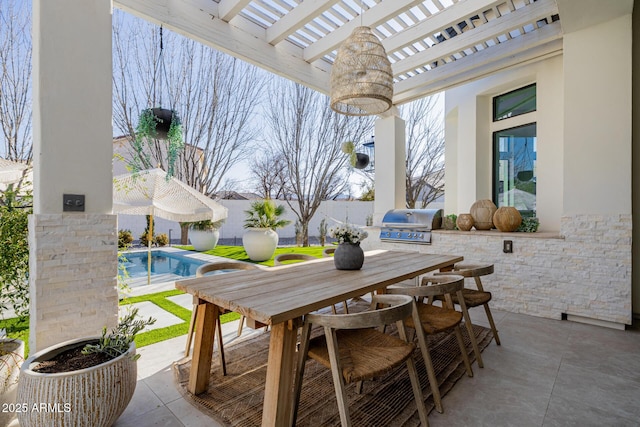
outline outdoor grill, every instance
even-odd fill
[[[440,228],[442,223],[442,209],[394,209],[387,212],[382,219],[382,225],[380,235],[380,241],[388,241],[408,243],[431,244],[431,230]]]

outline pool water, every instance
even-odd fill
[[[160,250],[151,251],[151,276],[152,282],[176,280],[183,277],[188,277],[195,276],[197,268],[207,262]],[[147,278],[148,266],[148,251],[141,251],[139,252],[132,252],[123,254],[119,260],[119,266],[120,270],[125,267],[130,279],[143,278]]]

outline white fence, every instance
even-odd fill
[[[328,227],[341,221],[364,226],[368,216],[373,214],[373,202],[351,201],[323,201],[309,224],[309,236],[315,236],[319,235],[318,228],[321,220],[325,217]],[[241,239],[244,230],[243,226],[246,216],[245,211],[249,209],[251,200],[222,200],[218,201],[228,209],[228,217],[220,230],[220,239]],[[146,226],[146,220],[144,216],[118,215],[118,230],[127,229],[131,231],[135,240],[139,239]],[[154,234],[166,233],[174,243],[180,239],[180,227],[178,223],[160,218],[155,218],[154,227]],[[277,231],[281,238],[295,238],[294,224],[297,218],[289,206],[283,201],[276,201],[285,205],[285,213],[284,218],[291,220],[291,224]]]

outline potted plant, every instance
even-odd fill
[[[359,243],[368,236],[367,232],[359,228],[349,224],[341,224],[329,228],[329,235],[338,240],[338,246],[334,254],[334,263],[337,270],[357,270],[361,269],[364,261],[364,253]]]
[[[138,358],[134,341],[135,335],[149,325],[155,323],[155,319],[136,320],[138,309],[132,309],[109,334],[104,327],[101,337],[80,338],[49,347],[29,357],[23,364],[21,368],[16,401],[22,406],[18,412],[18,419],[21,427],[36,427],[57,425],[107,427],[112,425],[123,412],[131,399],[136,386],[137,367],[135,362]],[[54,407],[47,410],[38,410],[43,402]]]
[[[277,205],[271,200],[264,200],[251,203],[250,209],[246,211],[247,217],[243,227],[247,229],[243,235],[243,246],[250,259],[254,261],[264,261],[270,259],[273,255],[277,246],[279,238],[275,230],[288,225],[291,221],[279,218],[284,214],[285,210],[284,205]]]
[[[219,239],[219,228],[224,223],[224,219],[216,221],[206,220],[189,223],[189,230],[188,235],[191,243],[196,251],[207,251],[215,248]]]
[[[184,146],[182,130],[182,124],[179,115],[175,110],[171,110],[160,108],[148,108],[141,111],[135,133],[135,137],[133,141],[133,148],[136,154],[133,158],[132,163],[133,170],[138,170],[147,169],[151,161],[148,154],[153,151],[150,149],[156,144],[156,140],[167,140],[166,150],[167,160],[167,176],[170,177],[174,175],[175,169],[175,163]]]
[[[355,151],[355,144],[351,141],[347,141],[342,144],[342,151],[349,156],[351,166],[357,169],[362,169],[366,168],[369,164],[370,159],[368,155],[363,153],[359,153]]]

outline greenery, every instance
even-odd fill
[[[125,316],[119,321],[118,325],[107,334],[107,328],[103,327],[102,335],[98,343],[85,345],[82,351],[83,354],[103,353],[115,358],[127,352],[136,335],[149,325],[153,325],[157,320],[151,317],[146,320],[136,319],[138,313],[138,309],[134,308]],[[140,356],[140,354],[135,354],[132,359],[137,360]]]
[[[125,250],[132,244],[133,240],[133,236],[131,230],[126,229],[124,230],[119,230],[118,233],[118,249],[121,250]]]
[[[152,109],[148,108],[141,112],[135,132],[135,138],[132,145],[136,154],[133,158],[131,166],[134,172],[147,168],[147,165],[151,164],[150,154],[153,150],[151,149],[159,138],[156,128],[162,120],[154,115]],[[167,146],[166,150],[167,156],[167,178],[172,177],[175,173],[175,164],[180,154],[184,148],[184,144],[181,119],[175,110],[171,110],[172,114],[171,122],[167,136]]]
[[[325,246],[327,233],[327,226],[326,219],[324,218],[320,221],[319,228],[318,226],[320,244],[321,246]]]
[[[151,243],[153,243],[155,238],[155,219],[153,219],[153,223],[151,225],[151,218],[153,218],[149,215],[146,215],[146,226],[143,232],[139,237],[141,246],[148,246],[149,242],[148,238],[150,233],[150,224],[152,227],[153,233],[151,233]]]
[[[159,246],[165,246],[169,243],[169,239],[167,233],[157,234],[154,240],[155,244]]]
[[[457,215],[455,214],[449,214],[444,217],[443,222],[443,228],[447,229],[456,230],[458,229],[456,223],[457,219]]]
[[[212,231],[218,229],[222,226],[225,221],[225,219],[215,221],[209,220],[205,220],[187,223],[189,224],[189,229],[193,230],[206,231]]]
[[[245,211],[247,218],[245,219],[244,228],[269,228],[273,230],[284,227],[290,223],[291,221],[279,218],[284,214],[285,210],[284,205],[277,205],[271,200],[267,199],[265,200],[252,202],[249,210]]]
[[[20,196],[13,190],[13,185],[9,185],[7,189],[2,193],[0,201],[0,314],[10,309],[14,310],[18,317],[27,316],[29,305],[29,257],[28,234],[28,216],[32,211],[32,197],[30,192]]]
[[[522,223],[516,231],[521,232],[535,232],[537,231],[539,226],[539,222],[538,218],[532,217],[526,217],[522,219]]]

